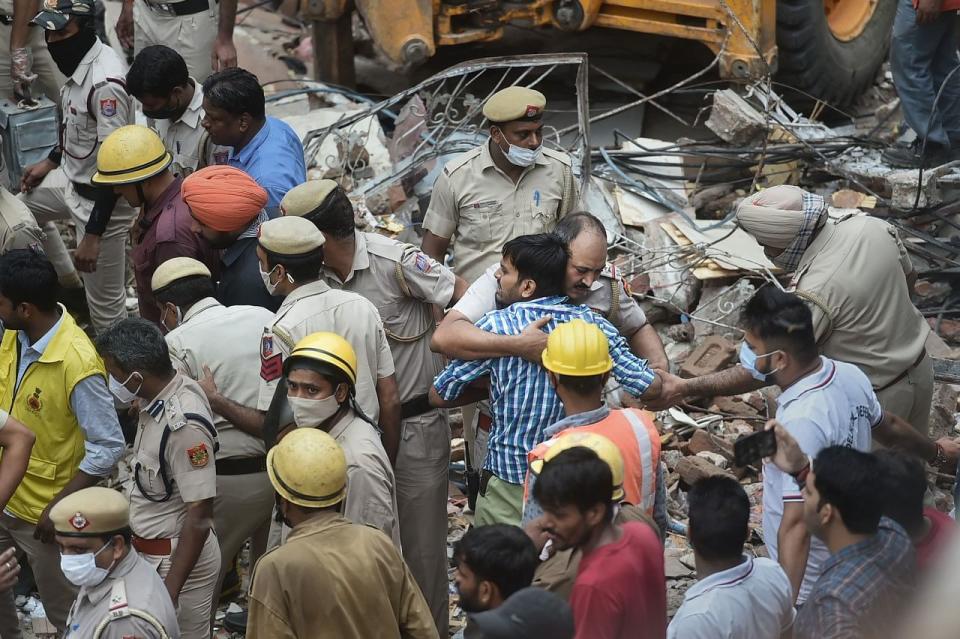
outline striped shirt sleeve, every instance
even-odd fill
[[[443,400],[450,401],[459,397],[470,383],[489,374],[491,367],[491,359],[481,360],[454,360],[434,379],[434,386]]]
[[[648,366],[646,360],[640,359],[631,351],[627,342],[615,327],[608,320],[594,313],[592,318],[586,318],[600,327],[608,339],[611,357],[613,361],[613,375],[627,393],[637,397],[643,394],[655,380],[656,376]]]

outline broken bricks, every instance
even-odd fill
[[[685,457],[677,464],[676,471],[679,475],[682,482],[688,486],[691,486],[700,480],[708,477],[721,476],[735,478],[733,474],[725,470],[720,468],[706,458],[694,455]]]
[[[689,378],[702,376],[722,370],[730,366],[737,359],[737,345],[722,336],[712,335],[703,340],[687,357],[679,369],[681,376]]]

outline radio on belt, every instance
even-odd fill
[[[35,106],[23,107],[8,99],[0,100],[0,136],[2,136],[2,154],[4,166],[12,190],[17,191],[23,170],[28,166],[44,159],[57,144],[59,123],[56,104],[45,97],[39,97],[35,102]]]

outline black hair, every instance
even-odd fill
[[[329,193],[318,207],[303,217],[312,222],[320,232],[328,233],[337,239],[341,239],[353,236],[356,229],[355,216],[353,206],[344,190],[339,185]]]
[[[187,66],[182,56],[170,47],[163,45],[152,45],[144,48],[135,57],[126,75],[126,86],[128,93],[138,98],[145,95],[157,97],[168,97],[176,87],[187,86],[189,82],[189,74]]]
[[[798,360],[801,364],[810,363],[819,355],[813,328],[812,314],[806,303],[799,297],[791,293],[784,292],[775,286],[767,285],[760,288],[749,300],[741,313],[741,326],[762,338],[769,348],[785,351]]]
[[[204,98],[216,107],[238,117],[245,113],[258,120],[263,120],[265,116],[265,99],[263,90],[257,77],[247,70],[235,67],[216,72],[207,77],[203,84]]]
[[[605,375],[576,376],[570,375],[558,375],[558,384],[581,396],[592,396],[602,391],[604,384]]]
[[[100,535],[100,537],[104,544],[112,541],[115,536],[121,536],[126,546],[130,548],[132,541],[132,530],[128,527]]]
[[[568,245],[584,231],[595,233],[606,239],[606,230],[603,224],[598,218],[586,211],[577,211],[569,214],[560,220],[553,231],[556,234]]]
[[[169,376],[175,372],[172,366],[166,341],[156,324],[141,318],[127,318],[117,322],[99,334],[96,339],[96,346],[102,357],[110,357],[120,369],[127,373],[138,372],[160,377]]]
[[[204,298],[215,296],[215,287],[211,278],[203,275],[197,275],[176,280],[154,293],[155,300],[161,304],[171,303],[182,310],[188,308]]]
[[[536,298],[564,294],[566,267],[569,255],[566,244],[554,232],[519,236],[509,241],[504,245],[502,253],[517,270],[521,279],[532,279],[536,285]]]
[[[545,509],[555,509],[569,505],[575,506],[581,513],[599,504],[605,505],[607,522],[613,519],[613,480],[611,468],[590,448],[578,446],[562,452],[548,462],[544,463],[533,489],[535,499]]]
[[[882,469],[883,487],[881,493],[883,504],[883,514],[897,522],[912,536],[922,533],[924,524],[924,499],[927,487],[927,480],[923,462],[914,457],[899,451],[884,449],[874,453]]]
[[[481,580],[489,581],[496,585],[501,596],[505,599],[515,592],[531,585],[539,561],[538,553],[530,537],[519,527],[503,524],[495,524],[470,528],[459,541],[454,544],[453,555],[457,564],[464,563]]]
[[[296,283],[303,283],[319,279],[323,261],[323,253],[321,248],[303,255],[293,256],[279,255],[266,249],[261,246],[266,256],[269,269],[271,270],[278,264],[283,266]]]
[[[750,503],[745,491],[738,481],[730,477],[716,476],[702,479],[694,483],[687,496],[689,507],[689,519],[688,534],[691,544],[700,556],[709,561],[718,560],[732,560],[741,556],[749,529]]]
[[[14,306],[24,303],[31,304],[43,312],[52,312],[56,310],[59,288],[58,277],[53,265],[47,257],[33,248],[12,250],[0,256],[0,294],[9,299]]]
[[[846,528],[853,534],[872,534],[876,533],[883,509],[883,501],[877,484],[882,472],[881,464],[874,455],[843,446],[831,446],[821,450],[814,461],[813,468],[816,489],[819,494],[818,512],[827,502],[838,510]]]
[[[346,384],[350,389],[350,395],[354,394],[354,384],[345,372],[331,364],[307,357],[299,356],[289,356],[284,363],[285,381],[291,371],[302,369],[310,370],[324,377],[330,381],[335,388],[340,384]]]

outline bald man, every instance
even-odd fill
[[[813,313],[814,331],[823,356],[857,365],[868,376],[884,410],[904,419],[923,434],[927,433],[933,389],[933,367],[924,345],[931,330],[909,297],[917,274],[894,226],[869,215],[830,219],[823,197],[787,185],[769,188],[742,201],[737,212],[738,224],[762,246],[766,255],[782,270],[792,275],[787,288],[807,301]],[[679,382],[680,392],[657,405],[678,401],[684,397],[729,395],[747,392],[763,386],[739,365],[727,370]]]

